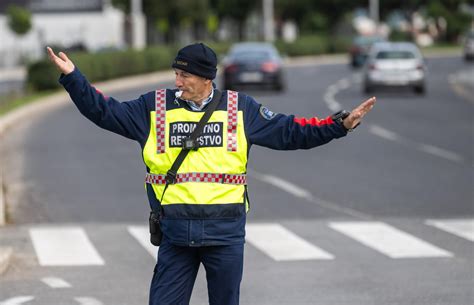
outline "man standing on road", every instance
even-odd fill
[[[60,52],[58,57],[49,46],[47,50],[50,59],[62,73],[60,81],[81,113],[98,126],[139,142],[147,171],[145,182],[147,195],[152,209],[160,211],[160,223],[163,235],[151,284],[149,305],[165,305],[188,304],[200,263],[205,267],[208,286],[209,304],[214,305],[237,305],[239,301],[239,292],[243,269],[243,258],[246,214],[249,208],[246,184],[247,158],[251,145],[258,145],[279,150],[309,149],[327,143],[333,139],[342,137],[357,126],[366,113],[374,106],[375,98],[368,99],[351,112],[340,112],[321,120],[316,117],[309,119],[274,113],[245,94],[229,91],[214,90],[213,81],[216,75],[217,58],[213,50],[201,43],[183,47],[178,53],[173,63],[176,89],[157,90],[143,94],[138,99],[120,103],[113,98],[104,96],[90,84],[64,53]],[[188,153],[176,174],[169,179],[169,170],[205,111],[215,99],[217,105],[208,122]]]

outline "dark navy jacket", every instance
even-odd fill
[[[329,117],[323,120],[298,118],[292,115],[276,114],[259,104],[251,96],[239,93],[239,110],[243,111],[244,127],[249,149],[253,144],[279,150],[309,149],[327,143],[333,139],[345,136],[348,131],[339,123],[335,122]],[[60,77],[60,81],[81,113],[98,126],[138,142],[143,148],[147,140],[150,129],[150,112],[155,111],[155,91],[141,95],[138,99],[125,102],[119,102],[113,98],[105,96],[91,85],[77,68],[71,73]],[[161,222],[164,238],[177,245],[200,246],[235,244],[244,242],[246,216],[235,219],[209,220],[189,219],[168,219],[164,217]],[[182,107],[192,111],[185,101],[173,103],[175,90],[167,90],[167,109]],[[151,187],[147,187],[147,194],[151,206],[158,207],[159,203]],[[218,109],[226,109],[225,93],[224,91]]]

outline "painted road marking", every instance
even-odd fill
[[[375,135],[376,135],[385,139],[393,141],[400,141],[400,137],[395,133],[384,128],[376,125],[369,125],[369,131]]]
[[[14,297],[1,302],[0,301],[0,305],[18,305],[32,300],[35,298],[32,296],[17,296],[19,297]]]
[[[153,258],[157,259],[157,257],[158,247],[155,246],[151,244],[150,239],[150,234],[148,228],[144,226],[128,226],[127,229],[130,234],[140,243],[140,245],[144,247],[147,251]]]
[[[460,163],[464,162],[464,158],[458,154],[448,150],[431,145],[427,144],[420,143],[401,136],[392,131],[386,129],[380,126],[373,124],[369,125],[369,132],[379,137],[412,147],[422,152],[430,154],[434,156],[446,159],[451,161]]]
[[[68,288],[72,287],[71,284],[60,278],[54,277],[45,277],[40,280],[47,285],[52,288]]]
[[[258,173],[255,171],[251,171],[252,176],[253,176],[259,180],[272,185],[289,193],[296,197],[310,199],[312,196],[310,192],[290,182],[280,178],[276,176],[269,175]]]
[[[370,216],[352,209],[343,207],[331,202],[324,200],[313,195],[309,191],[302,188],[290,182],[279,177],[260,173],[252,169],[248,169],[247,172],[248,175],[256,179],[274,186],[295,196],[296,197],[304,199],[321,207],[341,213],[342,213],[361,219],[369,219]]]
[[[455,153],[435,146],[427,144],[419,144],[418,147],[420,150],[430,154],[456,162],[463,162],[463,157]]]
[[[455,162],[460,163],[465,161],[463,157],[456,153],[451,151],[428,144],[419,143],[417,142],[401,136],[392,131],[386,129],[380,126],[371,124],[369,127],[369,131],[373,134],[380,137],[403,144],[407,144],[411,147],[415,147],[417,150],[442,158]],[[353,74],[352,79],[344,78],[339,80],[328,87],[325,92],[324,96],[324,100],[328,108],[333,112],[337,112],[343,108],[335,97],[339,92],[350,87],[352,81],[353,83],[357,83],[360,76]],[[451,83],[455,83],[457,78],[453,76],[449,78]]]
[[[88,297],[76,297],[74,298],[79,304],[84,305],[103,305],[103,303],[98,300],[94,298]]]
[[[394,259],[403,258],[438,257],[452,257],[453,254],[443,249],[437,247],[413,236],[384,223],[378,222],[332,222],[328,225],[333,229],[354,239],[361,243]]]
[[[246,229],[246,240],[258,249],[277,261],[315,260],[325,260],[332,259],[335,257],[327,252],[315,246],[278,224],[274,223],[263,223],[259,224],[247,224]]]
[[[29,231],[31,239],[39,261],[40,265],[45,266],[69,266],[92,265],[104,265],[104,261],[94,247],[83,229],[79,227],[51,227],[45,228],[31,228]]]
[[[437,228],[458,236],[474,242],[474,219],[447,219],[445,220],[427,220],[425,223],[428,225],[433,226]]]

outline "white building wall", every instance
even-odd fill
[[[22,36],[15,35],[10,29],[7,23],[7,19],[5,15],[0,15],[0,67],[9,67],[21,64],[22,58],[33,59],[37,59],[45,54],[43,47],[49,44],[63,45],[67,47],[78,43],[82,43],[90,50],[94,51],[102,48],[115,47],[120,48],[125,45],[124,38],[124,14],[120,11],[112,7],[107,7],[101,12],[40,14],[40,13],[32,15],[32,27],[26,35]]]

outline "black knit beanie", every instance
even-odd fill
[[[211,80],[215,78],[217,70],[217,58],[215,53],[213,50],[202,43],[198,43],[189,45],[179,50],[175,59],[172,65],[173,68],[181,69],[192,74],[200,76]]]

